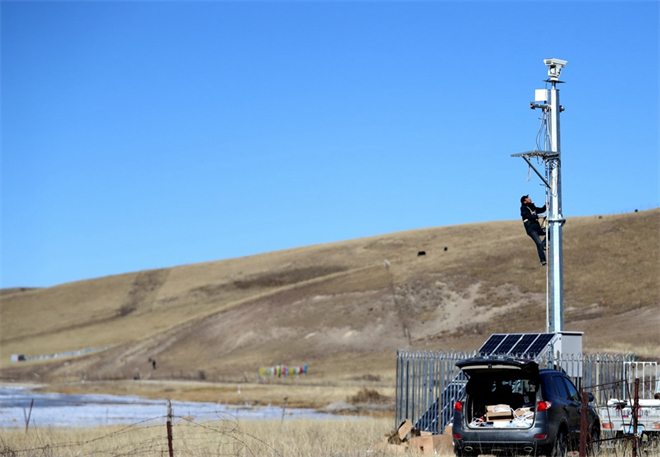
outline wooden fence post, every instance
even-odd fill
[[[284,419],[286,407],[287,405],[288,396],[285,396],[283,400],[284,400],[283,403],[282,409],[281,424],[282,424]]]
[[[168,441],[169,457],[173,457],[173,450],[172,427],[172,413],[171,402],[168,398],[167,403],[167,435]]]

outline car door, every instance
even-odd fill
[[[556,396],[552,401],[557,404],[553,408],[557,415],[553,419],[558,423],[564,423],[568,429],[569,439],[573,439],[574,430],[576,425],[575,420],[575,415],[578,409],[574,407],[571,400],[567,384],[564,381],[564,376],[557,374],[551,378],[553,383]]]
[[[569,426],[569,434],[572,440],[576,442],[579,439],[580,429],[581,399],[580,395],[577,389],[570,380],[569,378],[563,376],[558,378],[563,382],[566,388],[567,396],[567,403],[564,408],[567,414],[567,418]]]

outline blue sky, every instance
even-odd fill
[[[535,202],[543,202],[544,190],[522,160],[509,155],[534,148],[541,112],[528,109],[535,90],[545,87],[547,56],[568,60],[560,85],[563,195],[564,217],[610,214],[657,207],[660,203],[659,92],[659,1],[558,2],[176,2],[3,2],[1,6],[1,287],[46,286],[107,275],[243,256],[281,249],[427,227],[519,218],[519,196],[530,193]],[[522,225],[521,242],[528,244]]]

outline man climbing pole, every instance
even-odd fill
[[[528,195],[521,197],[521,215],[526,232],[534,241],[536,245],[541,265],[546,265],[545,246],[545,239],[541,241],[541,236],[545,235],[545,230],[540,226],[538,214],[546,212],[546,206],[539,208],[534,205]]]

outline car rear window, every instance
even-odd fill
[[[568,392],[568,396],[567,398],[571,400],[576,402],[580,401],[580,396],[576,388],[571,382],[569,379],[561,377],[563,378],[561,378],[566,386]]]
[[[568,399],[570,398],[567,388],[565,384],[560,376],[553,376],[552,378],[555,388],[558,397]]]
[[[548,378],[544,378],[543,381],[543,389],[544,397],[551,396],[558,396],[555,385],[551,377]]]

